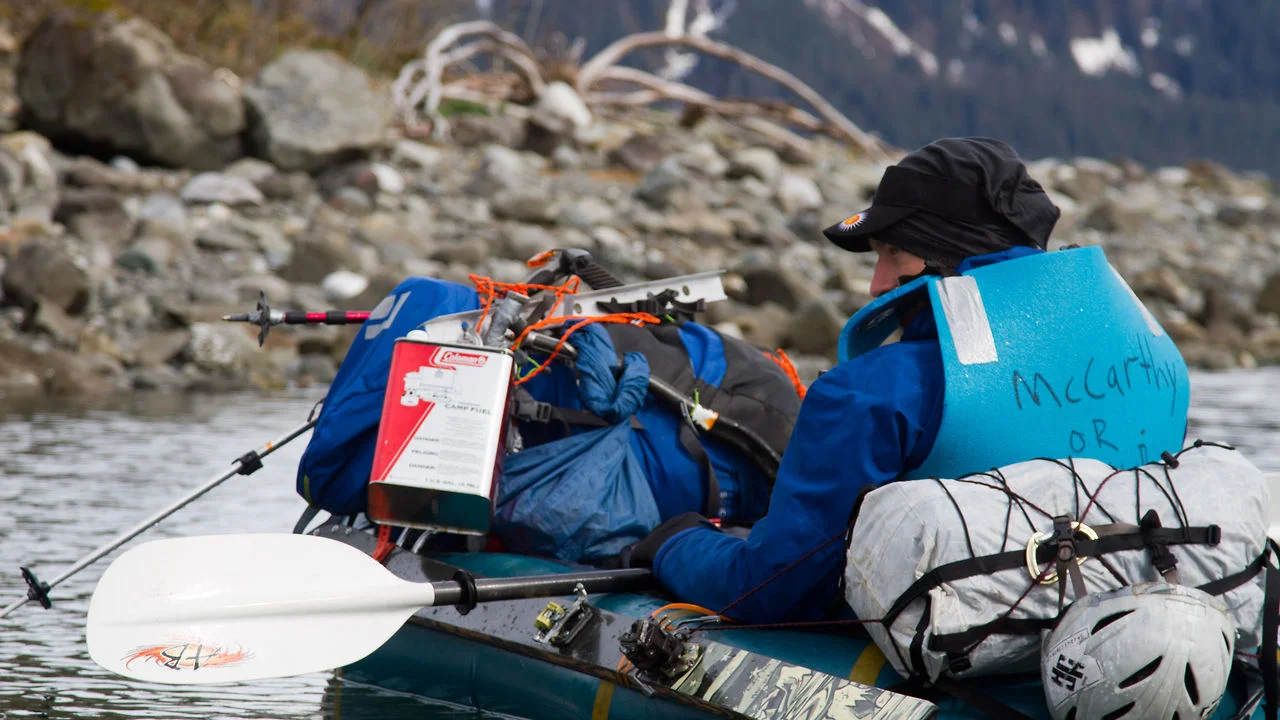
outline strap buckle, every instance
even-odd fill
[[[1052,584],[1058,581],[1058,574],[1056,570],[1049,570],[1045,576],[1041,579],[1041,570],[1037,558],[1037,553],[1040,545],[1045,542],[1056,538],[1059,544],[1059,553],[1069,553],[1064,561],[1075,559],[1077,566],[1082,565],[1089,557],[1076,555],[1074,547],[1074,535],[1079,533],[1091,540],[1098,540],[1098,535],[1093,529],[1081,522],[1071,520],[1070,524],[1071,532],[1067,538],[1057,537],[1058,533],[1037,532],[1033,533],[1026,546],[1026,565],[1030,576],[1041,584]]]

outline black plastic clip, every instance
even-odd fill
[[[461,589],[461,601],[454,606],[461,615],[466,615],[478,605],[478,592],[474,576],[470,573],[464,570],[457,570],[452,577],[452,580],[458,583]]]
[[[1176,456],[1175,456],[1167,450],[1162,452],[1160,458],[1167,464],[1170,469],[1177,469],[1180,463]]]
[[[235,462],[240,464],[240,468],[236,472],[241,475],[250,475],[263,467],[262,457],[256,450],[252,450],[238,458]]]
[[[47,583],[40,581],[32,571],[26,567],[20,567],[21,573],[28,586],[27,596],[29,600],[36,601],[45,609],[51,609],[51,601],[48,594],[52,587]]]

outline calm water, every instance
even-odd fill
[[[118,533],[226,469],[234,458],[302,422],[319,393],[263,398],[256,395],[138,400],[120,408],[69,413],[34,412],[0,417],[0,607],[26,593],[17,566],[30,565],[46,580]],[[329,673],[225,687],[204,688],[142,685],[108,674],[90,661],[84,642],[84,621],[89,598],[107,559],[56,587],[53,611],[27,605],[0,623],[0,720],[19,718],[362,718],[456,720],[477,715],[347,684],[339,689]],[[250,477],[235,477],[134,541],[200,534],[289,531],[304,503],[294,494],[294,467],[306,441],[304,437],[268,458],[265,468]],[[1192,436],[1233,442],[1265,471],[1280,471],[1280,411],[1274,404],[1280,369],[1193,376]]]

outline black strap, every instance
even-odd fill
[[[561,422],[566,425],[576,425],[596,428],[609,427],[614,424],[587,410],[561,407],[537,400],[524,387],[517,387],[513,399],[513,415],[520,421],[539,423]],[[638,430],[645,429],[633,415],[631,421],[632,428]]]
[[[931,622],[931,596],[925,596],[924,604],[920,618],[917,624],[915,633],[910,644],[909,652],[914,672],[923,677],[928,677],[927,669],[924,662],[922,649],[925,633]]]
[[[313,505],[308,505],[299,518],[293,529],[293,534],[302,534],[306,528],[319,512],[320,508]]]
[[[1266,569],[1263,609],[1262,643],[1259,649],[1259,664],[1263,676],[1266,720],[1277,720],[1277,707],[1280,702],[1280,670],[1277,658],[1277,633],[1280,629],[1280,572],[1272,568]]]
[[[682,418],[680,422],[680,429],[678,433],[681,444],[690,455],[698,466],[704,470],[706,475],[706,499],[703,514],[705,518],[719,518],[720,502],[720,487],[709,456],[702,444],[696,432],[690,424],[687,419]]]
[[[1214,596],[1222,595],[1233,590],[1251,580],[1264,569],[1271,555],[1271,548],[1264,548],[1263,552],[1243,570],[1220,579],[1200,585],[1197,589]]]
[[[939,585],[981,574],[990,574],[1024,566],[1026,559],[1025,548],[996,554],[959,560],[936,567],[923,575],[903,592],[882,619],[884,625],[889,627],[910,603]],[[1148,536],[1155,536],[1154,540],[1168,545],[1195,544],[1217,545],[1221,538],[1221,529],[1215,525],[1183,528],[1157,528],[1138,532],[1107,536],[1092,540],[1076,535],[1075,546],[1077,555],[1092,557],[1114,552],[1145,548],[1149,540]],[[1037,549],[1037,563],[1045,563],[1054,557],[1058,548],[1052,541],[1047,541]]]

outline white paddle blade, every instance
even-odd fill
[[[86,636],[92,660],[109,671],[139,680],[173,684],[225,683],[297,675],[340,667],[365,657],[389,639],[417,609],[433,604],[434,592],[430,584],[402,581],[359,550],[340,542],[314,536],[290,534],[246,534],[181,538],[150,542],[129,550],[113,562],[99,582],[90,603]]]

